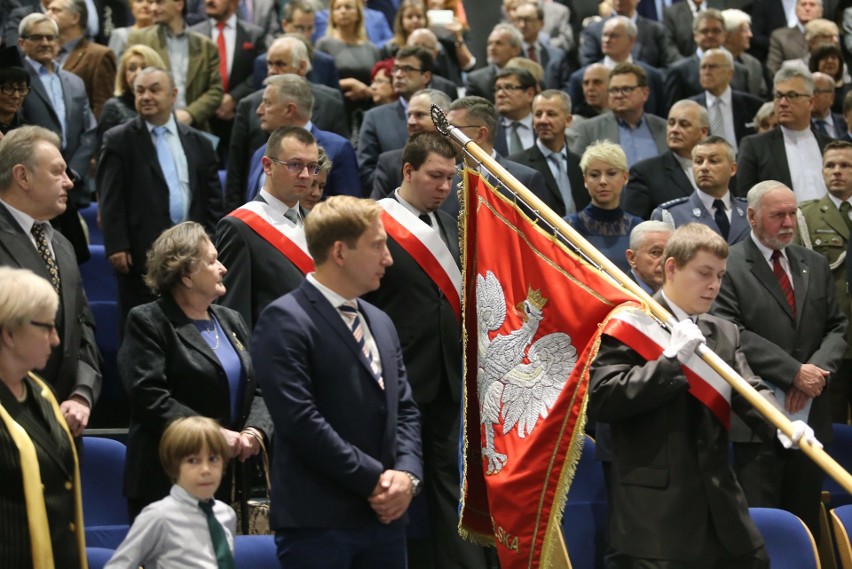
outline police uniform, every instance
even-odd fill
[[[665,222],[674,229],[680,226],[690,223],[700,223],[709,227],[716,233],[722,235],[711,211],[709,212],[699,197],[697,192],[693,192],[690,196],[676,199],[663,203],[652,212],[651,219]],[[730,229],[727,242],[731,245],[743,240],[750,234],[750,227],[747,217],[747,200],[729,193],[731,202]]]

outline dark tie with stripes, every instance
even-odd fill
[[[771,257],[773,264],[773,271],[778,281],[782,291],[786,298],[787,302],[790,307],[794,317],[796,317],[795,297],[792,285],[788,276],[781,264],[780,261],[782,254],[780,250],[774,250]]]

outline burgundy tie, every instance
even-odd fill
[[[527,54],[529,59],[534,62],[538,63],[537,51],[534,45],[530,44],[528,47]]]
[[[227,52],[224,34],[225,22],[217,22],[216,26],[218,30],[217,44],[219,57],[220,58],[219,67],[220,74],[222,78],[224,92],[228,93]]]
[[[773,263],[773,271],[778,281],[782,291],[785,296],[795,319],[796,313],[795,300],[793,288],[788,276],[780,262],[780,258],[783,254],[778,250],[774,250],[771,256]]]

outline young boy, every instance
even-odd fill
[[[214,499],[230,454],[227,443],[216,422],[208,418],[195,416],[175,420],[164,432],[160,445],[160,458],[165,470],[174,483],[169,496],[144,508],[134,522],[128,534],[104,569],[136,569],[142,564],[148,569],[172,567],[208,569],[233,568],[233,539],[237,517],[231,507]]]

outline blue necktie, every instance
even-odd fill
[[[158,126],[153,129],[158,160],[169,189],[169,209],[170,217],[173,223],[179,223],[185,220],[186,204],[186,199],[180,187],[175,159],[165,138],[167,130],[165,126]]]

